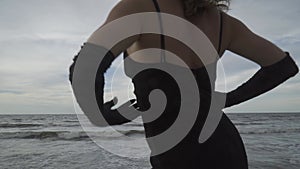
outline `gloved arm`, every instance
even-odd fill
[[[225,107],[229,107],[235,105],[253,98],[270,90],[274,88],[288,79],[293,76],[297,74],[299,70],[297,66],[293,60],[290,56],[288,52],[286,52],[286,56],[281,60],[271,65],[263,67],[261,67],[259,71],[258,71],[246,82],[234,90],[228,93],[227,92]]]
[[[102,51],[107,51],[106,55],[103,58],[97,71],[97,73],[95,81],[95,94],[98,106],[100,110],[102,115],[105,119],[108,124],[111,125],[117,125],[129,122],[135,118],[139,115],[137,112],[128,112],[130,119],[128,119],[123,116],[119,113],[117,109],[112,110],[111,107],[113,107],[115,103],[112,100],[108,102],[104,103],[103,98],[104,78],[104,74],[108,68],[109,68],[115,57],[111,52],[107,50],[103,50],[104,48],[89,43],[85,43],[81,48],[80,52],[74,57],[73,61],[74,61],[70,67],[69,71],[69,79],[72,85],[74,68],[78,57],[85,57],[80,55],[95,55],[99,53],[99,54],[104,52]],[[135,100],[133,99],[129,101],[120,106],[120,108],[122,108],[126,110],[126,107],[135,107],[135,105],[132,105]],[[93,123],[99,126],[103,126],[102,125],[101,121],[100,123],[93,121],[96,119],[92,119],[88,116],[92,123]]]

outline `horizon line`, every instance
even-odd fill
[[[246,111],[248,112],[223,112],[226,114],[291,114],[300,113],[300,111],[295,111],[281,112],[273,111],[267,112],[269,111],[265,111],[257,112],[259,111],[252,112]],[[69,113],[0,113],[0,115],[83,115],[85,114]]]

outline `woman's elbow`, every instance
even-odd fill
[[[292,76],[294,76],[299,73],[299,69],[297,65],[295,63],[293,66]]]
[[[286,71],[288,76],[291,77],[292,77],[299,73],[299,69],[297,65],[290,55],[288,54],[290,53],[286,52],[287,56],[285,57],[288,57],[288,62],[287,66],[285,66]]]

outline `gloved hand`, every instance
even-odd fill
[[[109,101],[104,103],[103,106],[102,110],[102,114],[106,120],[110,125],[118,125],[126,123],[131,121],[138,117],[140,115],[137,110],[136,112],[135,110],[137,108],[137,104],[135,104],[136,100],[134,99],[132,99],[123,104],[117,108],[115,109],[113,109],[111,108],[117,104],[117,100],[116,96],[115,98]],[[126,117],[125,117],[118,111],[120,110],[123,114],[124,112]],[[134,109],[130,109],[130,107],[133,107]],[[125,112],[122,111],[127,111]]]
[[[101,53],[105,52],[106,53],[104,57],[101,62],[97,72],[95,83],[95,93],[98,106],[102,114],[106,121],[109,125],[117,125],[125,123],[130,121],[137,117],[139,114],[136,110],[129,107],[136,107],[136,105],[132,105],[135,101],[135,99],[132,99],[123,104],[118,108],[116,109],[112,109],[112,107],[116,104],[117,100],[116,98],[108,102],[104,103],[103,102],[104,77],[104,74],[111,64],[115,58],[115,56],[108,50],[102,47],[88,43],[84,43],[79,52],[74,58],[72,63],[69,69],[69,79],[72,85],[72,81],[74,69],[78,57],[84,53],[84,55],[94,55],[99,53],[99,54],[101,58]],[[121,115],[118,109],[122,110],[122,113],[126,113],[126,117],[130,118],[128,119]],[[99,125],[97,126],[101,126],[103,125],[95,122],[93,123]],[[94,112],[84,112],[85,114],[89,113],[90,114]],[[125,112],[123,111],[128,111],[131,110],[132,112]],[[93,121],[96,119],[91,119],[89,120]],[[89,114],[87,116],[90,118]]]
[[[260,70],[255,73],[248,81],[244,83],[236,89],[226,94],[226,102],[225,107],[229,107],[240,103],[253,98],[270,90],[274,88],[285,81],[291,77],[296,75],[299,71],[297,66],[293,60],[290,56],[288,52],[286,52],[286,56],[281,60],[271,65],[260,68]]]

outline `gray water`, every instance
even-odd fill
[[[12,169],[43,168],[50,169],[55,168],[65,168],[80,169],[84,168],[93,169],[149,169],[150,166],[148,157],[138,158],[121,157],[107,151],[96,144],[89,137],[83,130],[76,115],[0,115],[0,169],[8,168]],[[228,115],[240,132],[246,147],[250,169],[300,169],[300,113],[283,113],[269,114],[265,113],[259,114],[250,113],[248,114],[228,114]],[[134,123],[130,123],[119,127],[123,134],[143,138],[142,125]],[[121,136],[111,136],[109,132],[104,130],[99,134],[109,143],[122,142]],[[131,144],[124,141],[124,149]],[[139,151],[139,145],[136,150]]]

